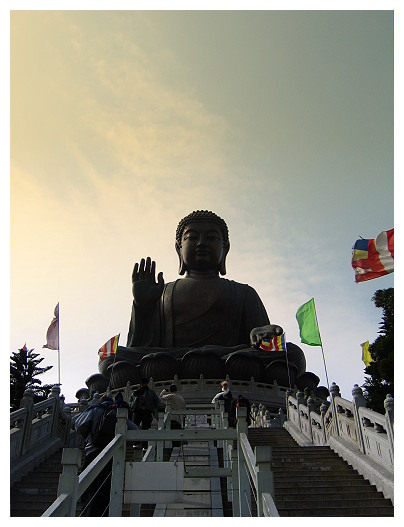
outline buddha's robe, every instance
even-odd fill
[[[191,348],[212,345],[231,347],[242,345],[246,347],[250,347],[250,333],[253,328],[270,324],[264,305],[255,290],[248,285],[221,278],[210,280],[200,280],[183,278],[165,285],[163,293],[153,312],[145,316],[133,305],[127,343],[128,348]]]

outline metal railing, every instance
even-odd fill
[[[188,468],[186,478],[227,477],[230,484],[229,493],[232,503],[234,516],[249,516],[252,510],[246,506],[245,495],[251,495],[250,478],[258,501],[258,516],[278,516],[273,500],[273,484],[270,463],[271,452],[269,447],[257,447],[254,454],[247,438],[246,408],[240,408],[237,412],[237,428],[227,428],[227,416],[222,401],[215,407],[211,404],[206,409],[197,409],[175,412],[168,408],[164,415],[159,415],[159,428],[147,430],[126,430],[127,409],[119,408],[115,437],[88,467],[79,476],[78,472],[81,464],[81,452],[77,449],[65,449],[62,457],[63,471],[60,477],[57,500],[44,512],[43,516],[75,516],[78,501],[106,465],[112,460],[112,470],[109,509],[109,516],[121,517],[124,492],[125,456],[127,443],[135,443],[149,442],[149,446],[141,460],[137,459],[139,451],[135,455],[134,462],[138,461],[151,463],[163,460],[163,449],[175,440],[184,443],[216,441],[218,447],[223,448],[223,467],[210,468],[204,467]],[[195,416],[205,416],[210,425],[206,427],[190,426],[183,429],[170,429],[170,418],[180,413],[186,417]],[[130,511],[131,515],[139,515],[139,506],[132,505]]]

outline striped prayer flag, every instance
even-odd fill
[[[99,349],[98,353],[101,361],[106,359],[108,357],[116,354],[118,345],[118,344],[120,333],[109,340]]]
[[[267,340],[263,340],[260,345],[260,349],[261,349],[268,352],[275,351],[286,351],[285,333],[284,333],[280,336],[274,337],[273,339]]]
[[[353,248],[352,259],[352,266],[355,271],[355,282],[360,282],[369,280],[383,276],[394,271],[394,228],[387,231],[382,232],[374,239],[361,239],[356,241]]]

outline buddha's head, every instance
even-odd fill
[[[175,247],[180,260],[179,270],[179,274],[182,275],[187,271],[198,271],[202,272],[211,271],[217,271],[222,275],[226,275],[226,270],[225,261],[230,247],[228,229],[224,220],[211,211],[198,210],[191,213],[181,220],[178,225],[176,233],[176,240]]]

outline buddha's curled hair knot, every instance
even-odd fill
[[[194,211],[185,217],[179,222],[176,232],[176,241],[179,246],[181,246],[181,240],[182,236],[185,226],[191,223],[203,223],[208,222],[213,223],[219,226],[222,233],[224,246],[229,245],[229,237],[228,228],[226,222],[212,211],[202,210]]]

